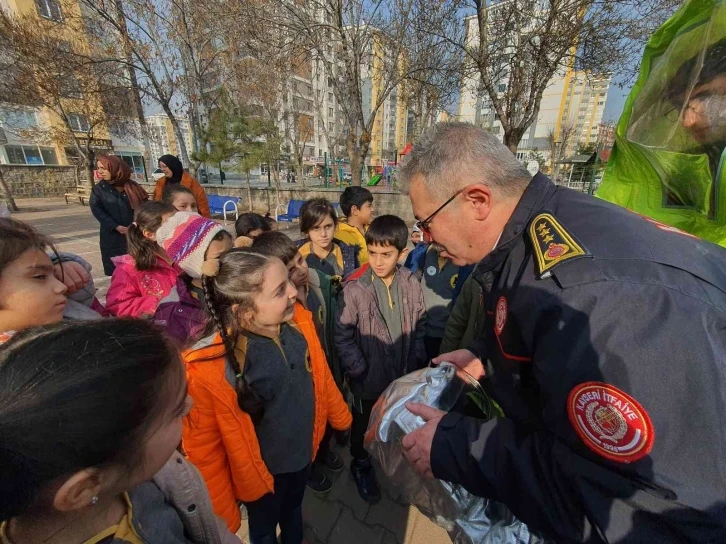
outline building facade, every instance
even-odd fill
[[[180,157],[181,153],[181,149],[169,118],[164,114],[157,114],[146,117],[146,121],[149,132],[152,157],[151,161],[155,164],[159,157],[166,154],[169,154]],[[183,138],[183,144],[189,156],[193,152],[191,127],[188,119],[177,117],[178,122],[182,132]],[[155,165],[152,172],[156,167]]]
[[[143,158],[144,144],[138,141],[139,130],[134,131],[135,137],[121,127],[123,123],[111,122],[108,117],[106,106],[98,93],[90,92],[93,82],[79,81],[72,73],[63,84],[64,88],[59,97],[67,122],[62,119],[57,110],[47,107],[33,107],[10,103],[0,104],[0,163],[35,166],[52,165],[71,165],[84,166],[85,161],[74,144],[74,138],[84,148],[89,145],[92,157],[105,154],[117,154],[123,157],[132,168],[135,177],[140,180],[146,178]],[[19,17],[37,18],[39,23],[52,23],[56,38],[73,51],[94,56],[93,39],[86,30],[89,21],[82,5],[75,0],[0,0],[0,9]],[[86,168],[79,168],[82,178]],[[129,119],[129,126],[134,125],[134,119]]]

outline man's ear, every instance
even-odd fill
[[[98,497],[102,489],[101,473],[98,469],[92,468],[88,468],[77,472],[70,476],[60,487],[56,492],[53,498],[53,507],[57,510],[63,512],[68,512],[77,511],[94,504],[94,497]]]
[[[357,216],[360,212],[359,206],[353,205],[352,204],[350,212],[350,216]]]
[[[473,211],[474,220],[485,221],[490,214],[493,204],[492,191],[487,185],[479,184],[473,184],[466,187],[461,191],[466,203]]]
[[[405,248],[401,251],[399,256],[399,260],[406,257],[406,255],[410,252],[410,248],[406,247],[408,248]]]
[[[152,241],[156,242],[156,232],[151,230],[143,229],[142,228],[142,233],[145,238]]]

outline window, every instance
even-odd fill
[[[334,101],[334,97],[332,92],[329,92],[328,95],[328,100],[332,103]]]
[[[44,18],[59,22],[63,20],[62,9],[61,11],[60,3],[56,0],[36,0],[36,5],[39,15]]]
[[[36,146],[30,146],[8,145],[5,149],[8,160],[8,164],[33,165],[51,165],[58,164],[55,149]]]
[[[19,110],[15,111],[9,110],[0,110],[0,119],[2,119],[2,125],[10,131],[17,130],[25,130],[38,126],[34,111]]]
[[[499,84],[498,87],[498,92],[504,92],[506,91],[507,85],[505,84]]]
[[[83,98],[83,95],[80,83],[77,78],[72,76],[68,76],[62,80],[61,89],[61,96],[68,98],[74,98],[78,99]]]
[[[500,132],[501,127],[499,125],[495,125],[494,127],[493,125],[491,132],[496,135],[498,135]]]
[[[68,115],[68,122],[70,127],[73,131],[80,132],[89,132],[90,126],[88,120],[84,115],[72,113]]]
[[[24,154],[21,146],[13,146],[7,145],[5,148],[9,164],[26,164]]]
[[[53,165],[58,164],[55,148],[42,148],[41,146],[40,150],[44,164],[49,165]]]
[[[604,101],[599,101],[598,104],[599,106],[604,105]]]
[[[329,107],[328,110],[329,117],[332,117],[334,113],[334,111],[332,107]]]
[[[132,171],[132,177],[138,181],[145,180],[145,172],[143,158],[140,154],[122,154],[118,154],[130,167]]]

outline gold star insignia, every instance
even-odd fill
[[[546,223],[540,223],[542,224],[538,225],[537,229],[540,231],[547,228],[547,227]]]
[[[548,235],[543,238],[543,242],[546,243],[552,242],[554,239],[555,238],[551,235]]]
[[[549,228],[547,228],[540,230],[539,233],[542,236],[549,235],[551,231],[550,230]]]

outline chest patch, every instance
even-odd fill
[[[529,227],[529,235],[533,248],[540,278],[557,265],[568,260],[589,255],[588,251],[566,230],[551,213],[541,213],[532,220]]]
[[[654,431],[649,415],[634,398],[612,385],[599,382],[587,382],[579,385],[571,390],[567,400],[568,416],[579,437],[592,451],[610,460],[625,463],[637,461],[650,453],[654,440]]]
[[[496,307],[495,324],[495,330],[497,335],[500,335],[502,332],[506,323],[507,315],[508,308],[506,298],[502,295],[498,300]]]

